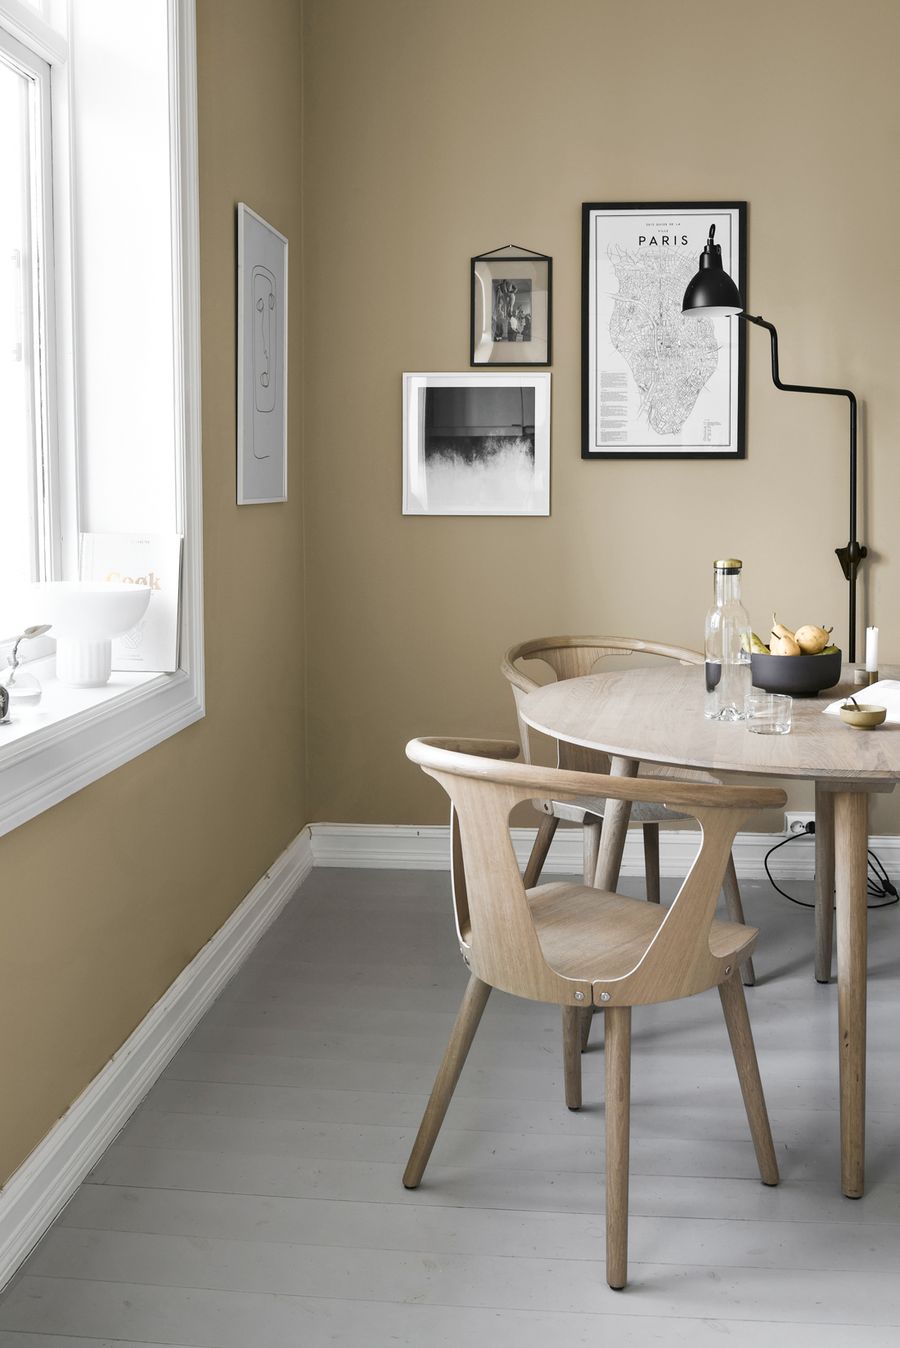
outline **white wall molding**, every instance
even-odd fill
[[[0,1289],[5,1284],[96,1163],[165,1066],[311,870],[314,865],[309,829],[303,829],[215,934],[177,978],[143,1021],[0,1191]]]
[[[365,825],[322,823],[310,826],[315,866],[345,867],[447,869],[449,862],[449,830],[447,826]],[[691,830],[662,829],[660,835],[660,867],[663,877],[684,876],[699,848],[699,833]],[[786,837],[784,833],[748,833],[738,833],[733,850],[738,877],[746,879],[766,878],[762,859],[772,846]],[[582,873],[582,830],[559,828],[543,871],[548,875]],[[785,879],[812,879],[814,871],[814,838],[806,837],[781,850],[772,861],[773,873]],[[643,876],[643,851],[639,829],[629,830],[621,872],[623,876]],[[883,835],[870,840],[890,874],[900,871],[900,836]],[[511,829],[518,862],[524,866],[532,845],[535,831],[527,828]]]

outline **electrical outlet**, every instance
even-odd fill
[[[815,823],[815,816],[814,812],[785,812],[785,832],[788,834],[801,834],[805,832],[807,823]]]

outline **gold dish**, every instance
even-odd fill
[[[858,729],[874,729],[885,721],[887,713],[886,708],[877,706],[857,703],[851,698],[849,702],[845,703],[840,707],[839,714],[844,723]]]

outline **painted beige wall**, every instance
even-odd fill
[[[844,638],[845,586],[832,548],[846,542],[847,403],[780,394],[770,383],[766,335],[749,332],[749,457],[742,463],[580,461],[580,205],[586,200],[748,199],[750,304],[779,324],[785,379],[851,386],[865,402],[866,471],[863,536],[875,555],[866,575],[869,620],[882,625],[884,658],[900,661],[900,576],[895,547],[900,480],[897,321],[900,255],[893,242],[900,179],[893,170],[900,118],[896,78],[900,9],[892,0],[741,0],[623,3],[619,0],[444,0],[305,0],[305,203],[308,258],[306,404],[310,661],[309,775],[312,819],[421,823],[445,818],[444,798],[403,759],[403,743],[414,733],[513,733],[512,703],[497,670],[500,652],[515,640],[550,632],[610,631],[698,645],[711,592],[711,559],[724,553],[744,558],[747,606],[761,631],[774,606],[785,622],[833,622]],[[469,257],[512,240],[555,257],[551,518],[544,520],[402,518],[400,372],[467,369]],[[900,811],[889,802],[876,809],[877,828],[900,833]],[[796,788],[796,805],[811,803],[811,788]]]
[[[208,716],[203,721],[0,840],[0,1022],[6,1030],[0,1038],[0,1177],[10,1173],[131,1032],[161,994],[307,821],[303,757],[304,727],[302,505],[300,447],[302,350],[298,323],[290,354],[290,501],[286,506],[235,508],[234,204],[243,198],[292,239],[291,306],[301,312],[300,224],[300,4],[295,0],[198,0],[201,220],[204,539]],[[257,683],[248,695],[249,653],[262,649],[270,653],[265,694]]]

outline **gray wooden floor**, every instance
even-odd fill
[[[424,1182],[416,1194],[403,1191],[399,1177],[464,983],[450,917],[447,876],[442,873],[324,870],[313,874],[184,1047],[0,1301],[0,1348],[87,1348],[118,1343],[226,1348],[353,1348],[584,1345],[765,1348],[897,1348],[900,1315],[900,907],[871,915],[869,1194],[856,1203],[839,1195],[835,986],[819,987],[812,978],[812,917],[760,885],[744,885],[747,914],[764,928],[756,961],[761,984],[748,994],[784,1182],[774,1191],[759,1184],[716,994],[635,1012],[630,1288],[610,1293],[603,1272],[602,1027],[585,1059],[585,1108],[577,1115],[563,1108],[557,1011],[494,994]]]

